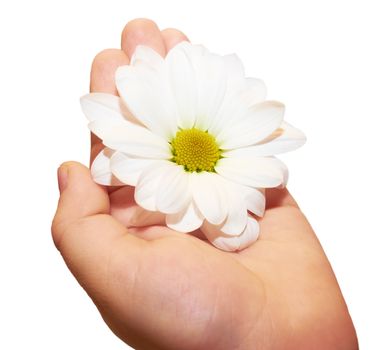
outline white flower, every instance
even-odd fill
[[[303,133],[283,121],[284,107],[280,102],[265,101],[266,89],[261,79],[245,78],[242,64],[236,55],[219,56],[211,53],[203,47],[183,42],[174,47],[164,59],[149,47],[138,46],[129,65],[118,68],[116,75],[116,84],[120,97],[102,93],[92,93],[81,98],[82,108],[90,122],[89,129],[101,139],[106,147],[97,157],[92,166],[93,179],[100,184],[111,185],[120,183],[135,186],[135,200],[143,209],[165,213],[167,226],[180,232],[189,232],[200,228],[207,238],[217,247],[229,251],[243,249],[258,239],[260,229],[256,217],[264,214],[265,202],[263,189],[284,186],[287,180],[287,170],[284,164],[272,155],[295,149],[306,141]]]

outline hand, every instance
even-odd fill
[[[353,350],[358,348],[355,331],[345,303],[330,265],[311,227],[286,189],[267,191],[267,209],[261,223],[261,238],[252,246],[238,253],[229,253],[218,250],[205,241],[188,234],[179,233],[159,225],[138,227],[137,208],[132,200],[132,189],[128,187],[106,189],[94,183],[87,168],[75,162],[68,162],[59,167],[59,185],[61,194],[52,229],[54,241],[71,271],[93,300],[109,327],[124,341],[137,349],[282,349]],[[114,73],[117,67],[128,63],[136,44],[148,45],[164,56],[169,49],[177,43],[188,39],[180,32],[171,28],[160,32],[154,22],[146,20],[133,20],[125,27],[122,37],[122,50],[107,50],[99,54],[93,62],[91,77],[91,90],[115,94]],[[101,141],[92,135],[92,160],[102,148]]]

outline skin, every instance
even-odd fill
[[[286,189],[267,190],[267,208],[264,218],[260,221],[261,233],[259,240],[252,246],[238,253],[229,253],[218,250],[204,240],[191,235],[178,233],[163,226],[133,227],[137,221],[131,187],[105,188],[94,183],[87,167],[75,162],[66,162],[58,169],[60,196],[58,208],[52,224],[53,239],[68,267],[96,305],[106,323],[118,337],[136,349],[252,349],[275,350],[281,349],[356,350],[358,346],[355,330],[346,305],[331,267],[315,234],[295,201]],[[128,63],[137,44],[149,45],[163,56],[177,43],[189,39],[177,29],[159,30],[154,22],[144,19],[130,21],[123,30],[121,49],[110,49],[99,53],[93,61],[91,73],[91,91],[117,94],[114,82],[114,73],[117,67]],[[92,135],[91,161],[102,148],[102,142]]]

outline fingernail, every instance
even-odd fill
[[[67,185],[68,171],[68,167],[63,165],[59,167],[57,171],[58,183],[60,194],[64,191]]]

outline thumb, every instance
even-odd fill
[[[104,281],[108,262],[115,243],[122,237],[126,237],[129,251],[136,250],[141,244],[140,239],[128,233],[126,227],[109,215],[110,204],[108,195],[105,189],[94,182],[91,177],[89,169],[76,162],[67,162],[60,166],[58,173],[60,196],[58,207],[52,225],[52,235],[56,246],[59,250],[71,271],[86,290],[99,288],[99,284]]]
[[[65,233],[66,229],[86,218],[99,214],[108,214],[110,205],[108,196],[105,190],[94,182],[91,177],[89,170],[81,164],[76,162],[66,162],[61,165],[58,170],[58,179],[60,194],[58,206],[52,225],[52,231],[54,242],[58,249],[61,250],[61,242]]]

